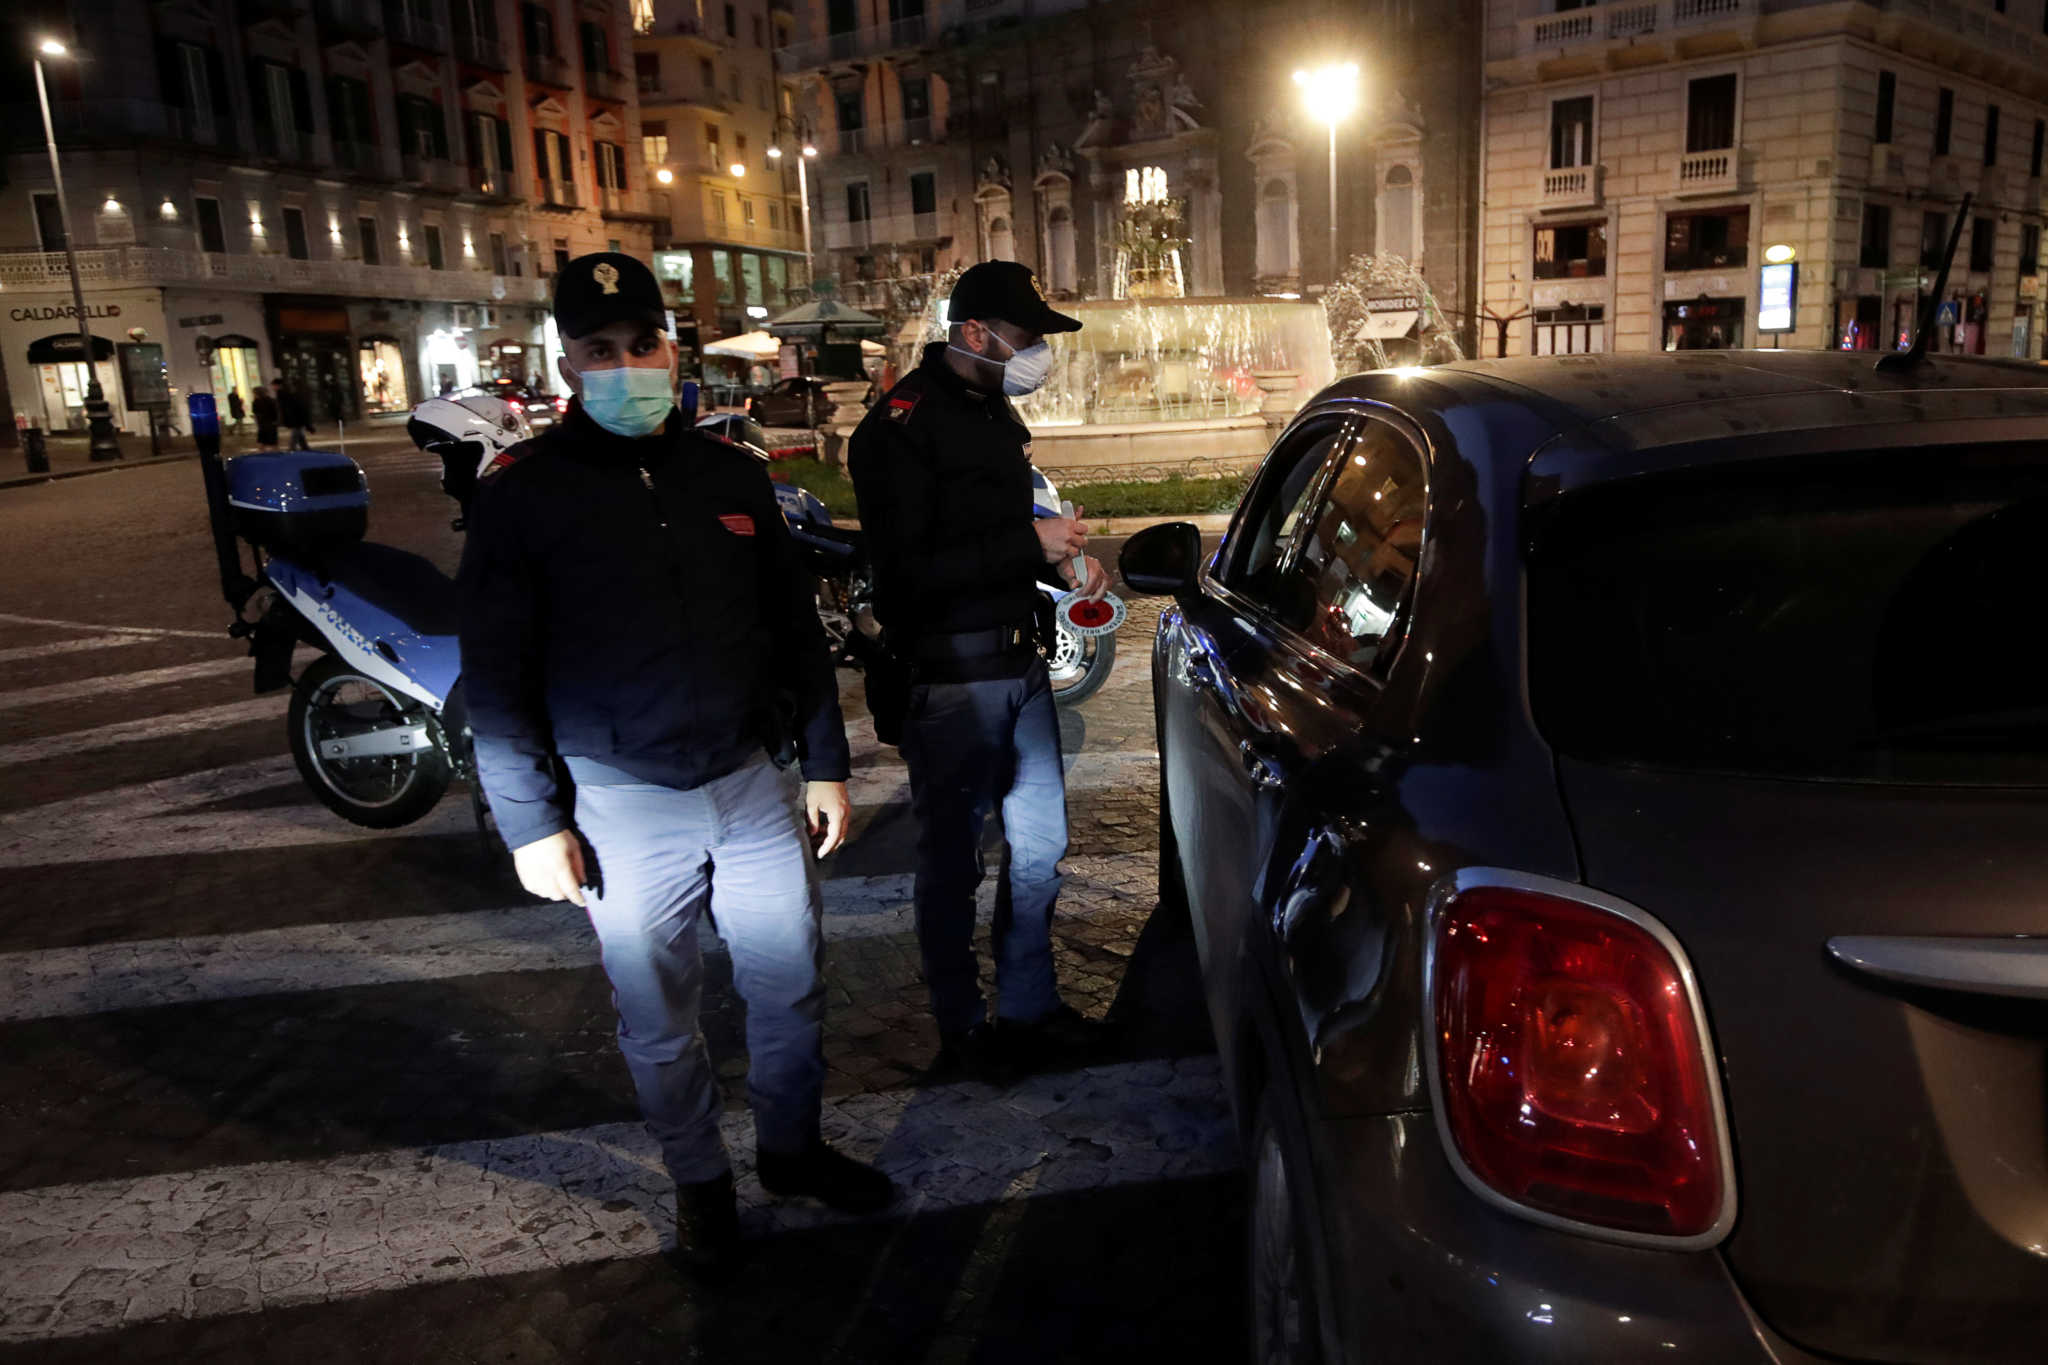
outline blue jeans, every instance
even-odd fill
[[[729,1167],[719,1133],[720,1093],[698,1025],[703,980],[696,920],[707,906],[731,954],[736,987],[746,1003],[749,1096],[759,1149],[800,1151],[817,1137],[824,1069],[822,1059],[821,902],[795,774],[778,769],[763,755],[738,771],[687,791],[652,785],[578,785],[574,821],[596,856],[586,875],[597,888],[589,907],[618,1016],[618,1040],[649,1126],[676,1181],[687,1183],[715,1178]]]
[[[923,965],[934,1015],[943,1036],[954,1037],[987,1018],[972,945],[976,891],[985,873],[979,844],[987,815],[1000,803],[1006,846],[992,924],[998,1016],[1005,1021],[1030,1022],[1060,1006],[1050,946],[1050,921],[1062,878],[1056,866],[1067,851],[1065,792],[1056,715],[1045,666],[1035,661],[1026,675],[1016,679],[916,685],[912,688],[901,749],[907,764],[919,833],[914,901]]]

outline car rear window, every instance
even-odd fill
[[[1536,721],[1558,752],[1594,761],[1827,780],[2035,786],[2048,782],[2048,624],[2042,588],[2048,573],[2048,441],[2021,445],[1937,446],[1729,466],[1587,488],[1531,512],[1528,660]]]

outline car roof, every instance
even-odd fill
[[[1370,372],[1337,381],[1316,401],[1382,400],[1406,409],[1423,404],[1441,410],[1508,399],[1538,418],[1548,433],[1520,450],[1493,450],[1492,457],[1526,461],[1536,497],[1628,475],[1773,454],[1807,440],[1799,434],[1889,428],[1886,441],[1916,432],[1927,441],[2048,438],[2048,366],[1975,357],[1929,355],[1908,369],[1879,371],[1872,352],[1754,350],[1585,355],[1463,361],[1416,370]]]

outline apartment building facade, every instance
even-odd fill
[[[643,158],[669,230],[657,245],[655,264],[679,321],[692,321],[701,340],[745,332],[808,295],[809,273],[805,253],[798,159],[804,146],[794,114],[793,86],[776,71],[775,52],[788,42],[794,24],[787,0],[635,0],[635,76],[641,108]]]
[[[2048,138],[2048,6],[2041,0],[1617,0],[1569,8],[1548,0],[1489,0],[1482,290],[1491,354],[1764,346],[1893,349],[1910,341],[1922,292],[1930,290],[1963,194],[1973,197],[1939,316],[1937,350],[2040,359],[2044,136]]]
[[[280,373],[307,393],[326,419],[402,411],[434,393],[499,377],[557,388],[548,304],[553,273],[575,254],[614,247],[647,255],[659,222],[644,196],[625,0],[72,0],[69,30],[55,33],[80,56],[48,63],[53,112],[97,365],[119,423],[143,431],[150,402],[182,409],[186,393],[248,393]],[[12,237],[0,255],[0,343],[18,416],[54,429],[81,426],[85,371],[32,78],[10,79],[7,178],[0,209]]]
[[[1084,3],[1080,0],[796,0],[797,33],[781,64],[802,78],[798,104],[819,130],[818,270],[835,274],[851,303],[894,318],[914,315],[934,281],[954,267],[996,257],[1029,263],[1050,295],[1070,300],[1161,294],[1193,297],[1318,294],[1355,252],[1393,253],[1417,265],[1446,313],[1469,312],[1476,275],[1479,8],[1457,2],[1424,13],[1415,0],[1360,4]],[[1335,61],[1359,65],[1360,107],[1336,124],[1334,197],[1329,128],[1305,105],[1293,72]],[[1170,239],[1170,259],[1132,242],[1139,230]]]

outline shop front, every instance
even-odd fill
[[[84,343],[76,331],[46,335],[30,343],[25,356],[34,379],[33,396],[17,395],[17,407],[25,411],[29,423],[53,432],[84,432],[88,426],[85,407],[91,376],[84,358]],[[97,372],[103,394],[118,419],[126,412],[114,342],[95,333],[92,338],[93,369]]]
[[[250,412],[254,394],[265,385],[258,342],[252,337],[236,333],[210,338],[210,389],[216,399],[217,411],[223,420],[230,420],[233,409],[229,394],[238,395],[245,418]]]
[[[367,416],[409,411],[415,402],[409,383],[403,348],[397,336],[363,336],[357,343],[361,409]]]
[[[356,389],[356,360],[346,305],[339,299],[277,299],[271,302],[279,372],[287,384],[304,396],[317,421],[354,415],[350,397]]]
[[[523,388],[539,374],[538,351],[529,341],[501,338],[488,343],[480,368],[482,381],[507,383]]]
[[[1666,351],[1696,349],[1732,349],[1744,346],[1744,323],[1746,300],[1738,297],[1710,297],[1705,295],[1689,301],[1667,301],[1664,307],[1664,347]]]

